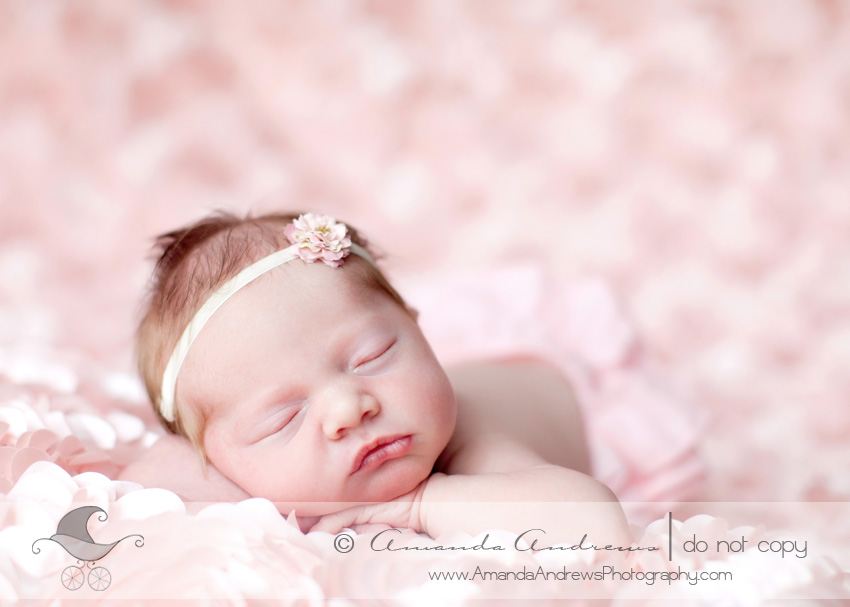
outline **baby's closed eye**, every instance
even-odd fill
[[[354,373],[366,373],[380,369],[382,365],[389,361],[397,341],[396,339],[391,339],[380,342],[374,346],[364,350],[363,354],[357,356],[351,366]]]
[[[305,403],[300,401],[275,408],[272,414],[255,427],[252,438],[251,444],[257,443],[274,436],[287,435],[290,437],[298,430],[303,420],[306,409]]]

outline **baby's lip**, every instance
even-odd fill
[[[382,437],[373,440],[366,444],[358,451],[353,463],[350,474],[357,472],[361,468],[366,457],[372,452],[396,441],[403,438],[410,437],[410,435],[398,434],[399,435],[394,435]]]

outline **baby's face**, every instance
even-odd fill
[[[408,492],[427,477],[453,432],[457,407],[451,385],[414,320],[385,291],[368,287],[350,264],[366,262],[350,258],[342,268],[292,262],[262,276],[229,299],[210,320],[193,345],[181,371],[177,387],[179,401],[207,410],[204,444],[209,461],[249,494],[274,500],[283,512],[293,508],[301,515],[317,515],[339,510],[338,502],[385,502]]]

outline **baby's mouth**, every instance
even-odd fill
[[[410,451],[412,440],[411,435],[396,435],[394,436],[383,437],[369,443],[360,449],[352,467],[351,474],[355,473],[362,470],[371,470],[376,468],[388,460],[404,456]]]

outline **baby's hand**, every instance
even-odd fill
[[[398,528],[408,528],[418,532],[423,531],[422,510],[422,498],[426,485],[436,477],[444,475],[436,474],[421,483],[412,491],[388,502],[369,504],[353,507],[334,513],[322,516],[309,531],[321,531],[335,534],[345,528],[349,528],[355,525],[374,524],[383,524]]]

